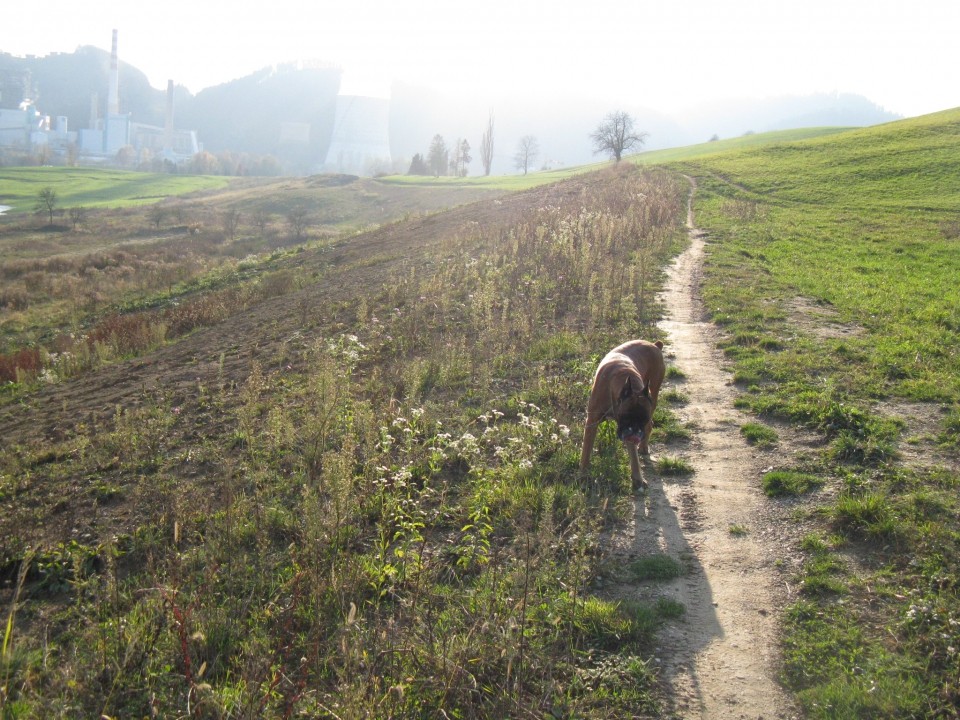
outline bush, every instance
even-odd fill
[[[35,349],[23,349],[8,355],[0,355],[0,382],[20,382],[25,379],[35,377],[39,374],[42,368],[41,353]]]

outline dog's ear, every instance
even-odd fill
[[[630,377],[628,377],[620,394],[620,401],[624,401],[631,397],[633,393],[633,390]]]

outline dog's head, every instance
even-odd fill
[[[622,441],[638,444],[645,440],[645,429],[651,419],[653,411],[653,405],[649,390],[649,384],[645,381],[638,377],[630,376],[626,380],[620,391],[619,397],[614,406],[612,414],[617,424],[617,437]]]

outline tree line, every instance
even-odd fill
[[[436,134],[431,141],[427,154],[418,153],[413,156],[407,174],[412,175],[440,177],[444,176],[465,177],[469,171],[469,164],[472,160],[470,143],[467,139],[458,139],[450,148],[441,134]],[[625,111],[616,111],[608,114],[589,136],[593,143],[594,154],[605,153],[618,163],[624,155],[641,148],[649,133],[635,129],[635,120]],[[533,166],[540,154],[539,142],[534,135],[524,135],[519,140],[513,158],[514,168],[526,175]],[[484,176],[490,176],[494,154],[494,117],[491,112],[480,142],[480,155]]]

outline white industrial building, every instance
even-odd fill
[[[173,123],[173,81],[168,82],[165,126],[161,127],[133,122],[129,113],[122,113],[120,109],[119,91],[118,32],[113,30],[107,106],[105,115],[100,118],[97,94],[92,97],[89,127],[75,131],[68,131],[66,117],[57,117],[52,127],[50,117],[43,115],[26,99],[17,110],[0,109],[0,146],[18,147],[31,152],[44,147],[54,152],[66,155],[71,147],[80,159],[101,160],[113,160],[122,149],[130,147],[140,158],[147,154],[174,162],[187,161],[202,149],[194,130],[176,130]]]

